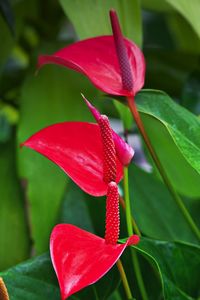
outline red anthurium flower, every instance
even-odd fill
[[[104,162],[103,145],[99,125],[85,122],[63,122],[47,127],[36,133],[27,140],[22,145],[30,148],[45,156],[59,166],[64,172],[68,174],[74,182],[86,192],[95,196],[101,196],[107,194],[107,184],[104,180],[103,170]],[[118,158],[115,156],[116,164],[116,182],[118,182],[122,179],[123,173],[123,167]]]
[[[70,224],[58,224],[53,230],[50,240],[50,250],[52,262],[57,275],[60,287],[62,300],[64,300],[74,293],[89,285],[93,284],[106,274],[112,267],[120,257],[127,246],[139,243],[139,238],[136,234],[129,238],[125,244],[117,244],[117,240],[119,235],[119,197],[117,185],[115,182],[110,182],[108,190],[106,210],[106,228],[105,239],[99,237]]]
[[[120,257],[127,246],[131,244],[137,244],[139,240],[138,236],[135,235],[129,238],[125,244],[106,244],[105,239],[99,237],[70,224],[58,224],[53,230],[50,241],[51,258],[56,272],[60,287],[62,300],[63,300],[87,286],[96,282],[108,272]]]
[[[51,55],[43,55],[39,57],[38,64],[39,69],[45,64],[49,64],[49,63],[61,65],[86,75],[96,87],[106,93],[121,96],[133,96],[143,87],[145,72],[145,64],[144,57],[139,47],[131,41],[123,37],[121,33],[117,17],[115,12],[111,10],[111,19],[113,31],[113,36],[101,36],[80,41],[64,48]]]

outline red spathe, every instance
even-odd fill
[[[132,244],[137,244],[139,240],[138,236],[133,236],[124,244],[115,244],[117,245],[106,244],[105,239],[99,237],[70,224],[60,224],[55,226],[52,232],[50,240],[50,250],[52,262],[59,282],[62,300],[64,300],[71,295],[87,286],[96,282],[108,272],[120,257],[125,249],[129,245],[130,239]]]
[[[144,86],[145,68],[145,62],[143,54],[139,47],[131,41],[125,38],[124,41],[127,48],[128,57],[130,64],[133,80],[133,91],[128,91],[123,89],[120,69],[115,47],[114,39],[113,36],[101,36],[92,38],[77,42],[58,51],[52,55],[40,55],[38,62],[39,69],[42,65],[50,63],[62,65],[84,74],[86,75],[95,86],[104,92],[109,94],[121,96],[133,96]]]
[[[36,133],[27,140],[22,145],[30,148],[45,156],[56,164],[82,189],[86,192],[94,196],[101,196],[107,194],[107,185],[103,180],[103,150],[99,127],[97,124],[82,122],[63,122],[45,128]],[[122,178],[123,174],[123,167],[116,156],[117,170],[117,176],[116,180],[117,184]]]

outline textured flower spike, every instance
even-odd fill
[[[112,130],[107,116],[103,115],[101,115],[98,122],[100,129],[103,147],[103,177],[104,181],[108,184],[112,181],[116,181],[116,161],[117,159],[116,155],[115,146],[112,136]]]
[[[121,163],[125,166],[127,166],[131,161],[134,155],[134,151],[132,147],[125,142],[121,137],[112,130],[112,136],[115,146],[117,156]],[[100,112],[87,100],[83,94],[81,94],[84,100],[87,105],[93,116],[97,122],[98,123],[101,116]]]
[[[111,10],[110,12],[110,16],[112,28],[115,44],[117,54],[120,68],[121,72],[122,82],[123,89],[129,92],[133,91],[133,78],[131,70],[131,68],[128,56],[127,50],[123,36],[121,30],[118,18],[115,10]]]
[[[108,36],[101,36],[80,41],[64,48],[51,55],[41,55],[38,60],[38,68],[40,68],[46,64],[58,64],[74,70],[83,74],[88,77],[91,82],[99,89],[108,94],[122,96],[133,96],[144,86],[145,68],[145,62],[144,57],[139,47],[131,41],[122,37],[117,19],[116,13],[111,10],[111,19],[113,27],[114,39],[112,35]]]
[[[113,245],[117,244],[118,238],[119,238],[120,226],[119,204],[119,194],[117,184],[114,182],[110,182],[108,186],[108,189],[106,203],[106,225],[105,240],[107,244],[113,244]]]

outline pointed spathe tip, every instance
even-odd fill
[[[99,119],[101,116],[100,112],[87,100],[85,96],[81,93],[81,95],[86,104],[93,116],[98,123]]]

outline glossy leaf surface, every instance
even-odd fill
[[[199,136],[200,126],[200,122],[198,118],[187,110],[174,102],[169,96],[162,92],[151,90],[142,91],[136,98],[138,107],[144,122],[145,127],[155,149],[168,175],[171,179],[176,189],[183,194],[190,197],[198,197],[200,194],[200,163],[199,165],[200,157],[200,141]]]
[[[136,248],[148,259],[152,262],[152,264],[156,267],[159,274],[163,289],[164,300],[190,300],[197,299],[199,294],[199,275],[200,253],[200,247],[189,244],[175,242],[177,243],[162,241],[152,240],[143,238],[139,244]]]
[[[106,244],[104,239],[90,233],[70,224],[58,224],[53,230],[50,240],[50,250],[52,262],[57,275],[61,291],[61,295],[63,300],[67,298],[71,295],[85,287],[96,282],[107,273],[119,258],[128,244],[129,240],[124,244],[115,244],[117,245]],[[139,241],[137,237],[135,239],[135,244]]]
[[[107,191],[107,185],[103,179],[103,149],[99,126],[96,124],[80,122],[65,122],[63,123],[59,123],[48,127],[35,134],[24,143],[25,146],[31,148],[47,157],[51,160],[67,173],[84,191],[92,195],[97,196],[105,195]],[[119,182],[123,174],[122,165],[116,157],[117,169],[117,176],[116,181]]]
[[[121,74],[115,47],[113,36],[101,36],[81,41],[80,41],[62,49],[52,55],[44,55],[39,57],[38,67],[42,67],[43,64],[52,63],[62,65],[68,68],[70,68],[87,76],[96,87],[106,93],[116,95],[127,96],[134,95],[143,87],[145,72],[145,64],[144,57],[140,49],[132,42],[126,39],[124,40],[126,45],[133,79],[133,90],[129,92],[123,89],[122,85]]]
[[[188,225],[188,224],[178,209],[176,204],[163,183],[152,175],[144,171],[133,165],[132,164],[129,168],[130,196],[132,203],[132,213],[135,217],[137,223],[142,233],[149,237],[171,241],[182,241],[194,243],[198,243],[198,241]]]
[[[0,274],[4,281],[8,290],[10,300],[15,300],[19,299],[28,300],[42,300],[40,299],[49,300],[60,300],[60,295],[58,286],[49,255],[44,254],[31,260],[29,260],[9,269],[6,271]]]

